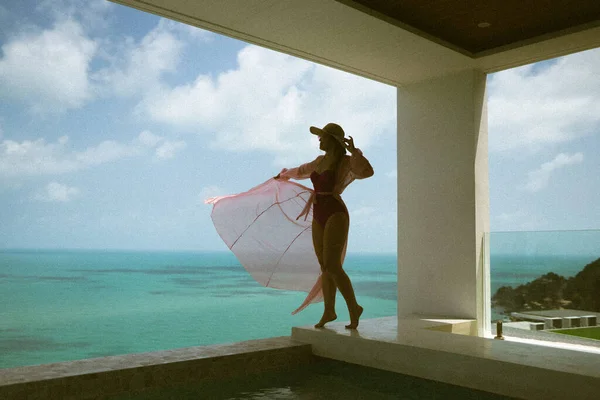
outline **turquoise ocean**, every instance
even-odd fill
[[[285,291],[262,287],[251,278],[231,253],[111,251],[71,250],[1,250],[0,258],[0,368],[6,368],[112,355],[145,352],[288,335],[292,327],[316,323],[322,312],[322,303],[312,305],[297,315],[290,314],[304,299],[306,293]],[[348,254],[345,265],[360,302],[365,308],[363,319],[397,315],[397,258],[395,254]],[[491,276],[492,294],[499,286],[525,283],[549,271],[572,277],[595,257],[577,256],[524,256],[491,254]],[[338,320],[348,320],[348,314],[342,297],[337,293]]]

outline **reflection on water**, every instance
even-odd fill
[[[265,373],[247,377],[207,383],[202,385],[191,385],[174,388],[151,390],[147,393],[114,397],[109,400],[122,400],[126,399],[141,400],[176,399],[187,400],[204,398],[213,400],[236,399],[326,400],[335,399],[393,400],[400,399],[442,399],[495,400],[508,399],[507,397],[424,379],[417,378],[376,369],[330,360],[322,360],[313,364],[283,371]]]

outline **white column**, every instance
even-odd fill
[[[398,318],[410,314],[423,314],[482,320],[485,269],[479,264],[483,233],[489,231],[489,203],[486,108],[485,87],[486,75],[480,71],[471,70],[452,75],[404,86],[398,89],[398,161]]]

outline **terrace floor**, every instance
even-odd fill
[[[476,321],[418,316],[399,320],[395,317],[364,319],[356,331],[345,330],[343,322],[330,323],[326,329],[316,329],[311,326],[293,328],[290,336],[219,345],[195,347],[158,352],[126,355],[0,370],[0,398],[21,399],[85,399],[146,390],[152,388],[194,382],[221,380],[230,377],[283,369],[313,362],[315,356],[347,362],[517,398],[562,398],[595,399],[600,391],[600,349],[587,347],[557,348],[566,345],[514,338],[499,340],[474,336]]]
[[[311,344],[314,355],[405,374],[518,398],[596,398],[600,392],[600,348],[511,337],[502,340],[473,336],[476,321],[414,316],[398,322],[397,317],[380,318],[361,321],[358,332],[345,330],[343,322],[328,324],[328,329],[316,329],[312,327],[296,327],[292,329],[292,340]]]

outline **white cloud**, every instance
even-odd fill
[[[172,141],[168,140],[163,137],[154,134],[148,131],[142,131],[138,137],[138,141],[144,145],[148,147],[155,148],[155,154],[156,158],[161,159],[170,159],[174,157],[176,153],[182,150],[188,146],[185,141],[177,140],[179,141]]]
[[[389,209],[388,204],[385,205],[367,206],[358,207],[349,211],[351,227],[351,231],[354,232],[352,242],[348,246],[355,251],[360,251],[372,247],[365,244],[369,243],[377,243],[377,246],[387,247],[389,252],[389,246],[395,246],[397,233],[397,211]]]
[[[158,145],[163,139],[163,138],[150,132],[151,131],[144,130],[146,131],[142,131],[138,137],[139,141],[146,146],[150,147],[154,147]]]
[[[275,162],[279,164],[301,161],[315,154],[317,139],[307,131],[310,125],[322,126],[329,122],[336,122],[343,126],[347,133],[355,138],[358,147],[366,147],[379,136],[388,131],[395,132],[396,92],[392,87],[256,46],[247,46],[238,53],[238,68],[220,73],[217,77],[200,75],[191,83],[170,88],[166,87],[146,98],[138,106],[138,111],[154,120],[176,126],[182,130],[209,132],[212,136],[212,146],[233,151],[262,150],[275,155]]]
[[[161,145],[156,148],[156,157],[160,159],[170,159],[174,157],[176,153],[186,147],[186,143],[183,141],[164,141]]]
[[[578,164],[583,162],[583,153],[578,153],[570,155],[563,153],[559,153],[552,161],[542,164],[539,168],[528,173],[528,181],[525,187],[527,191],[534,192],[539,191],[547,186],[553,172],[569,165]]]
[[[106,14],[115,5],[110,2],[105,0],[87,0],[83,2],[80,0],[42,0],[37,3],[36,10],[40,13],[53,16],[56,21],[62,21],[70,19],[80,21],[82,25],[86,30],[90,30],[107,27],[109,19]]]
[[[558,59],[546,68],[541,68],[530,65],[501,72],[494,74],[489,81],[489,115],[490,151],[507,151],[526,148],[535,151],[548,146],[570,141],[576,138],[597,132],[600,121],[600,79],[598,79],[598,65],[600,65],[600,48],[571,55]]]
[[[0,5],[0,20],[2,20],[8,17],[9,15],[9,13],[7,9],[1,4]]]
[[[82,150],[73,150],[69,145],[67,136],[63,136],[54,143],[48,143],[43,139],[19,141],[5,140],[0,142],[0,177],[14,177],[48,175],[62,174],[79,170],[93,166],[115,161],[120,159],[142,155],[149,150],[154,150],[157,158],[162,159],[174,157],[175,153],[185,147],[185,143],[181,141],[172,142],[145,130],[139,136],[127,143],[123,143],[111,140],[106,140]]]
[[[527,217],[527,214],[521,210],[519,210],[514,212],[508,213],[502,213],[491,217],[492,220],[501,223],[507,223],[516,222],[521,220],[526,217]]]
[[[102,164],[137,155],[140,153],[140,148],[134,144],[126,144],[111,140],[106,140],[95,146],[90,147],[80,152],[74,152],[73,155],[78,164],[82,166],[89,166]]]
[[[397,170],[394,170],[387,172],[385,175],[390,178],[397,178]]]
[[[200,42],[205,43],[210,42],[216,37],[215,33],[193,26],[168,19],[163,18],[159,22],[159,28],[180,34],[187,35],[188,37],[196,42]]]
[[[501,213],[490,217],[492,227],[494,232],[513,231],[518,230],[522,231],[533,230],[538,230],[546,228],[546,221],[545,219],[522,210],[517,210],[517,211]]]
[[[76,196],[80,193],[79,189],[55,182],[51,182],[39,193],[35,196],[35,200],[47,202],[69,202]]]
[[[224,189],[219,186],[215,185],[210,185],[202,188],[200,192],[198,197],[201,202],[209,198],[216,197],[224,195],[225,191]]]
[[[52,29],[25,35],[15,38],[2,46],[3,55],[0,61],[0,90],[4,95],[23,100],[35,112],[58,112],[80,107],[92,97],[92,89],[88,79],[89,64],[97,49],[97,44],[85,35],[80,24],[72,20],[66,20],[56,24]]]
[[[397,222],[397,213],[395,210],[391,210],[385,206],[362,206],[351,210],[349,212],[351,219],[351,223],[356,226],[371,227],[367,229],[377,230],[384,227],[396,226]]]
[[[0,90],[4,95],[24,101],[35,113],[61,112],[82,107],[86,103],[99,95],[110,96],[115,94],[129,96],[153,91],[160,87],[162,74],[175,71],[185,43],[179,37],[186,37],[197,42],[211,40],[213,34],[203,30],[160,18],[158,25],[138,42],[130,37],[99,35],[95,41],[90,38],[90,31],[99,28],[106,28],[111,16],[106,14],[113,5],[103,0],[94,0],[82,5],[79,0],[44,0],[36,7],[38,11],[52,16],[56,23],[49,29],[33,28],[28,32],[14,38],[2,46],[2,56],[0,60]],[[92,59],[100,59],[110,66],[94,71],[90,68]]]
[[[182,28],[174,29],[172,25],[160,20],[156,27],[145,35],[138,43],[131,38],[121,39],[111,49],[111,44],[107,43],[103,55],[109,62],[110,66],[95,73],[93,78],[102,83],[107,94],[115,93],[119,95],[128,96],[157,90],[161,84],[160,79],[163,73],[175,71],[180,59],[184,43],[178,38],[179,32]]]
[[[373,207],[368,206],[364,206],[353,210],[351,213],[352,217],[359,218],[368,218],[374,215],[377,210]]]
[[[5,140],[0,143],[0,176],[14,176],[31,175],[54,174],[68,172],[78,169],[78,164],[68,152],[66,145],[66,139],[64,136],[55,143],[46,143],[45,139],[40,139],[33,141],[26,140],[22,142],[18,142],[11,140]]]

